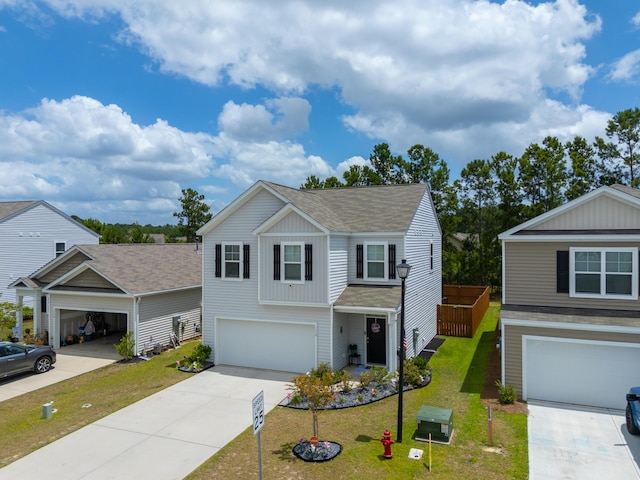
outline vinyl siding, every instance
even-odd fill
[[[631,206],[616,199],[606,196],[601,196],[567,211],[544,222],[530,228],[530,230],[560,230],[583,229],[636,229],[640,224],[640,211],[637,207]]]
[[[407,356],[411,357],[419,354],[426,345],[437,333],[437,305],[442,301],[442,243],[439,225],[429,195],[424,196],[406,235],[406,259],[412,268],[406,282],[405,312],[405,329],[408,346]],[[419,335],[416,346],[413,341],[413,328],[418,328]],[[433,245],[433,270],[431,266],[431,245]],[[398,263],[402,260],[398,255]]]
[[[334,369],[340,369],[348,365],[349,357],[348,347],[350,343],[350,332],[349,328],[350,324],[349,319],[349,314],[343,313],[334,313],[333,346],[333,358],[332,365]]]
[[[624,310],[637,310],[640,306],[638,301],[600,298],[571,298],[568,293],[556,293],[556,251],[567,250],[572,246],[586,247],[590,246],[599,247],[615,246],[622,247],[639,247],[634,243],[594,242],[581,242],[553,242],[545,243],[531,242],[505,242],[504,247],[505,256],[503,260],[505,267],[505,277],[503,283],[505,290],[505,303],[516,305],[548,306]]]
[[[329,266],[330,270],[329,287],[329,302],[333,304],[346,287],[348,283],[348,268],[349,264],[348,257],[349,241],[346,236],[331,236],[329,241],[330,245],[329,252]]]
[[[288,234],[292,232],[301,233],[320,233],[320,230],[295,212],[291,212],[274,225],[268,229],[267,233],[279,233]]]
[[[327,262],[326,258],[327,246],[327,236],[300,236],[292,233],[284,236],[268,236],[260,238],[260,300],[265,302],[294,303],[328,304]],[[273,279],[273,247],[278,244],[282,245],[285,242],[299,242],[313,245],[312,259],[313,269],[312,280],[301,283],[289,282]],[[304,248],[302,254],[302,277],[304,280]]]
[[[390,280],[380,280],[372,281],[366,279],[366,250],[364,253],[364,278],[357,278],[357,256],[356,249],[358,244],[375,243],[396,244],[396,263],[399,264],[402,260],[406,258],[406,254],[404,240],[404,236],[400,235],[383,237],[379,235],[372,235],[370,236],[365,235],[349,238],[349,251],[348,284],[368,284],[373,285],[377,284],[392,285],[401,285],[400,279]],[[388,261],[385,261],[385,271],[388,276]],[[388,248],[385,253],[388,260]]]
[[[170,335],[173,330],[173,316],[180,316],[180,322],[184,325],[184,329],[180,326],[178,339],[182,341],[199,335],[195,328],[201,324],[200,315],[201,288],[141,297],[139,304],[139,320],[138,337],[141,352],[152,348],[155,344],[170,345]]]
[[[504,360],[505,364],[504,379],[505,384],[512,385],[516,388],[519,396],[522,396],[522,368],[523,364],[522,353],[522,335],[546,336],[551,337],[615,342],[640,343],[640,333],[637,335],[626,333],[619,333],[596,331],[565,329],[543,328],[539,328],[527,326],[509,325],[505,325],[502,331],[504,338]]]
[[[44,204],[40,204],[22,213],[0,223],[0,290],[2,302],[15,302],[15,290],[6,287],[20,277],[30,275],[55,257],[55,242],[66,242],[67,249],[76,244],[98,244],[98,237],[64,216],[61,215]],[[30,301],[25,301],[26,305],[31,305]]]

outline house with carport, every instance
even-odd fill
[[[34,309],[34,334],[46,334],[47,342],[57,348],[78,336],[90,318],[96,329],[95,337],[117,335],[112,343],[116,343],[123,333],[132,332],[135,340],[135,355],[144,354],[158,346],[164,346],[200,335],[201,327],[201,299],[202,259],[196,244],[101,244],[74,246],[27,277],[19,278],[11,284],[17,295],[44,299]]]
[[[437,304],[441,302],[441,232],[427,184],[410,184],[309,190],[300,190],[266,181],[258,181],[216,215],[197,232],[202,236],[203,264],[203,342],[213,348],[214,363],[303,373],[323,362],[338,370],[351,362],[383,366],[392,371],[397,370],[400,347],[401,281],[396,272],[396,266],[404,260],[412,266],[406,282],[405,321],[407,357],[416,356],[437,333]],[[350,357],[350,345],[356,345],[358,357]]]

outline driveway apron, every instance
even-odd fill
[[[236,367],[215,366],[93,423],[16,461],[0,470],[0,480],[19,478],[27,471],[30,478],[49,478],[94,480],[136,478],[182,479],[252,424],[252,399],[263,390],[265,413],[274,408],[286,395],[286,384],[291,381],[294,374]]]
[[[626,429],[624,412],[620,410],[602,409],[550,403],[531,400],[528,404],[529,411],[528,422],[530,480],[550,480],[569,479],[592,480],[611,479],[640,479],[640,437],[630,435]]]

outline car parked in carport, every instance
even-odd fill
[[[627,401],[626,412],[626,425],[628,432],[634,435],[640,435],[640,387],[632,387],[626,397]]]
[[[12,375],[32,371],[36,373],[43,373],[49,371],[51,367],[56,361],[56,354],[53,348],[47,345],[22,345],[10,342],[0,342],[0,378],[6,377]]]

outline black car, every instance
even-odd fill
[[[51,367],[56,361],[56,354],[51,346],[43,345],[24,345],[8,342],[0,342],[0,378],[19,373],[33,371],[36,373],[43,373],[49,371]]]

